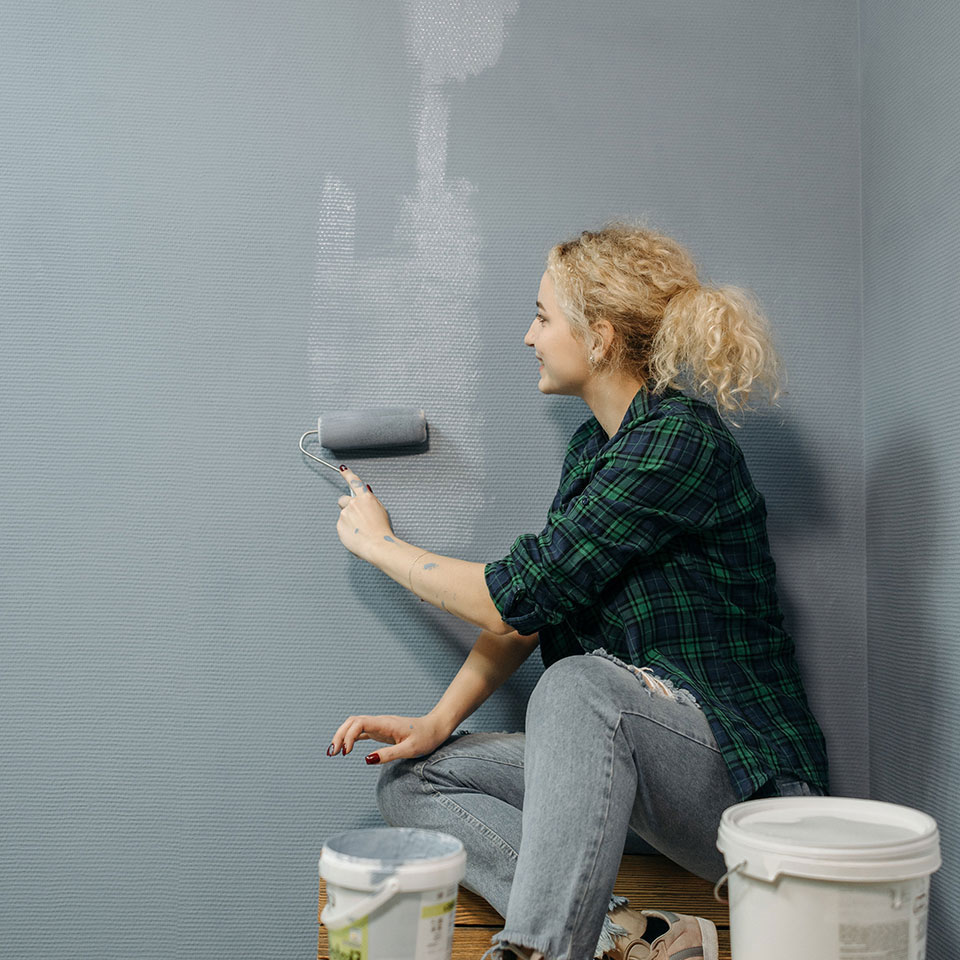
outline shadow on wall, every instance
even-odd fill
[[[842,522],[836,504],[830,501],[827,491],[826,476],[815,453],[807,443],[793,421],[775,409],[743,418],[743,428],[732,430],[742,449],[755,484],[765,498],[768,508],[767,528],[774,558],[802,543],[809,543],[814,536],[832,536]],[[810,635],[813,628],[804,618],[801,605],[794,601],[790,584],[778,575],[777,586],[787,628],[795,640]]]
[[[823,465],[824,453],[811,445],[788,413],[779,408],[768,408],[743,420],[743,428],[733,432],[741,445],[755,484],[767,501],[770,548],[777,565],[777,588],[786,628],[795,643],[796,654],[810,707],[823,729],[830,759],[830,792],[838,796],[863,796],[867,792],[869,775],[866,646],[862,601],[864,570],[862,534],[862,504],[854,500],[844,507],[833,495]],[[860,473],[859,457],[848,457],[850,473]]]
[[[937,917],[946,917],[949,908],[942,891],[957,888],[958,850],[955,827],[960,813],[955,790],[943,788],[960,777],[956,740],[960,724],[960,707],[956,696],[957,664],[956,640],[936,617],[956,597],[956,544],[951,542],[950,529],[955,526],[956,505],[944,492],[943,458],[932,439],[926,438],[913,427],[910,431],[899,429],[874,449],[866,468],[868,591],[867,627],[870,704],[870,797],[914,807],[930,814],[938,821],[944,866],[931,879],[930,956],[960,957],[960,938]]]

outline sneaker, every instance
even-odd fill
[[[605,938],[602,934],[598,946],[598,954],[595,960],[648,960],[650,953],[650,943],[642,938],[646,933],[649,918],[630,908],[627,897],[613,897],[620,904],[608,913],[612,926],[607,925],[609,932]],[[608,944],[604,949],[600,943]],[[611,937],[613,942],[609,944]]]
[[[604,952],[604,957],[610,960],[649,960],[652,956],[650,943],[643,939],[618,938],[616,951]]]
[[[641,910],[643,916],[658,918],[668,924],[668,929],[649,943],[649,960],[708,960],[718,960],[719,954],[717,931],[713,922],[704,918],[687,915],[679,915],[669,911],[649,910]]]

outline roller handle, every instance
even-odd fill
[[[338,466],[332,464],[308,452],[303,446],[303,442],[306,437],[312,434],[319,435],[317,430],[312,430],[305,433],[301,436],[299,444],[300,449],[304,454],[318,462],[329,467],[334,470],[342,477],[343,475]],[[351,488],[350,492],[352,496],[356,496],[356,492]]]

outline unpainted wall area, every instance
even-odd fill
[[[350,713],[418,714],[430,709],[459,667],[477,632],[416,599],[341,547],[335,533],[339,477],[301,456],[295,442],[324,408],[378,401],[422,404],[432,427],[429,453],[350,462],[388,507],[398,535],[427,549],[477,561],[502,557],[517,534],[541,529],[570,434],[590,413],[580,400],[540,395],[531,351],[522,344],[549,246],[612,216],[644,216],[692,248],[705,280],[753,288],[769,313],[791,378],[780,410],[748,420],[740,438],[767,505],[782,597],[815,707],[830,740],[835,792],[867,789],[860,301],[857,11],[854,2],[773,3],[768,0],[650,0],[629,10],[616,0],[381,4],[210,2],[87,4],[0,4],[0,405],[4,411],[0,484],[0,713],[5,841],[0,939],[12,957],[296,956],[314,948],[317,861],[324,836],[380,822],[364,749],[336,761],[323,755],[331,734]],[[470,720],[470,729],[521,729],[525,699],[540,670],[536,656]]]
[[[953,3],[909,4],[861,3],[863,93],[864,321],[865,484],[866,499],[870,765],[871,796],[920,808],[938,819],[944,867],[932,879],[928,957],[937,960],[960,956],[960,842],[960,803],[956,786],[960,779],[957,733],[960,728],[960,508],[960,426],[953,415],[960,344],[957,304],[960,300],[960,181],[956,157],[960,154],[960,9]]]

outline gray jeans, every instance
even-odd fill
[[[538,950],[552,960],[589,960],[612,945],[612,935],[627,932],[611,923],[605,913],[627,901],[612,894],[623,853],[660,853],[698,876],[715,882],[726,870],[715,844],[722,810],[738,801],[708,721],[689,693],[660,682],[600,650],[596,654],[564,658],[546,669],[529,697],[524,733],[458,731],[427,756],[391,762],[381,770],[377,786],[377,805],[387,824],[440,830],[462,840],[467,857],[463,886],[479,894],[505,918],[504,929],[492,938]],[[784,780],[768,785],[773,794],[813,792],[807,784]],[[634,905],[670,909],[671,903]]]

